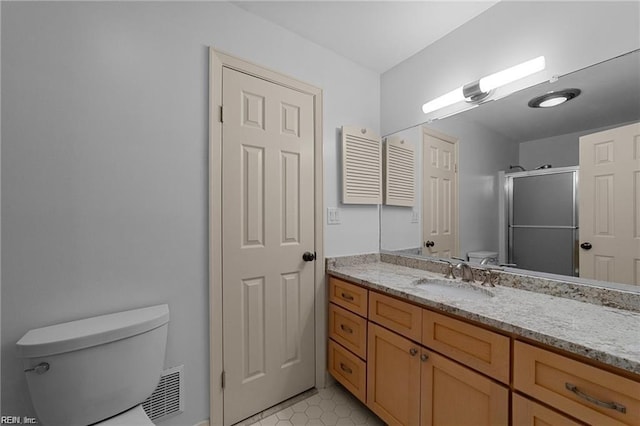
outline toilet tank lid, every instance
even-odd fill
[[[19,358],[33,358],[58,354],[96,346],[133,336],[149,331],[168,323],[169,319],[169,309],[167,304],[148,307],[94,317],[39,328],[28,331],[17,343],[17,350]]]
[[[467,253],[469,257],[476,257],[480,258],[495,257],[499,254],[498,253],[493,251],[473,251]]]

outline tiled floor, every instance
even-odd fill
[[[383,422],[376,417],[369,409],[337,383],[324,389],[320,389],[316,394],[255,423],[256,426],[273,426],[312,425],[323,426],[361,425],[384,426]]]

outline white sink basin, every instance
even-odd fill
[[[470,300],[474,300],[490,298],[494,296],[494,294],[488,290],[477,285],[473,285],[463,282],[443,281],[435,279],[424,278],[413,281],[415,282],[412,283],[426,293],[425,294],[452,298]]]

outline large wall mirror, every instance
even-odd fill
[[[580,177],[580,137],[640,121],[640,51],[636,50],[492,101],[486,102],[461,113],[442,118],[389,135],[414,145],[416,152],[416,204],[412,207],[381,206],[380,251],[445,258],[453,256],[479,261],[497,254],[495,262],[487,258],[486,263],[515,263],[515,268],[580,277],[579,253],[581,248],[579,200],[585,201],[589,195],[578,193],[572,186]],[[533,108],[527,105],[535,97],[563,89],[578,89],[582,92],[569,102],[550,108]],[[639,192],[640,182],[630,186],[632,193],[618,208],[634,211],[636,225],[630,225],[628,235],[637,235],[640,219]],[[519,209],[535,219],[518,228],[512,213]],[[451,186],[445,189],[437,187],[435,176],[444,176]],[[535,222],[546,211],[552,215],[547,225]],[[449,240],[439,239],[444,230],[454,234]],[[565,256],[569,266],[552,264]],[[455,173],[447,178],[441,166]],[[640,269],[637,265],[634,280],[638,280]],[[635,142],[635,149],[640,151],[640,139]],[[637,244],[629,249],[640,251]],[[514,255],[514,245],[521,249]],[[612,215],[613,207],[605,207]]]

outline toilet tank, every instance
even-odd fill
[[[490,265],[498,265],[498,253],[493,251],[473,251],[468,253],[468,258],[470,263],[474,263],[479,264],[485,259],[485,264]]]
[[[168,306],[166,304],[79,320],[36,329],[28,331],[17,343],[18,356],[23,359],[23,364],[25,373],[32,401],[40,423],[45,425],[86,426],[118,414],[141,403],[153,392],[159,381],[164,364],[169,316]]]

